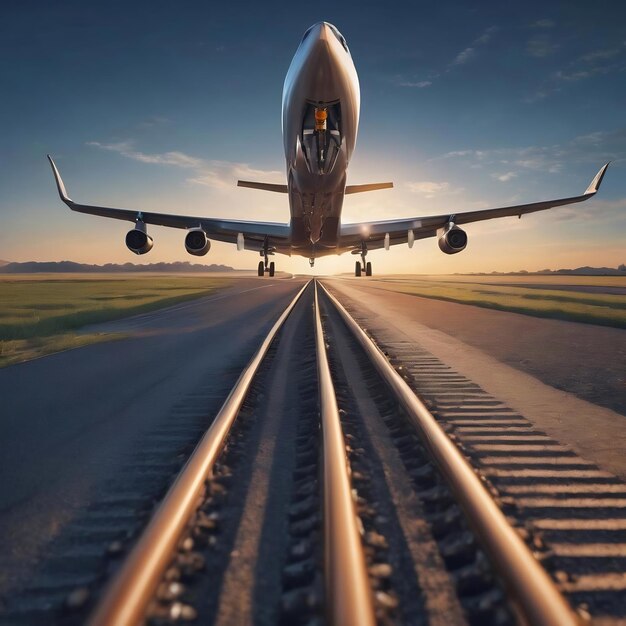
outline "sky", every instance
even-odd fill
[[[579,195],[603,163],[613,160],[597,197],[585,203],[524,217],[495,220],[467,226],[469,241],[466,251],[450,256],[441,253],[434,238],[369,254],[375,272],[439,273],[555,269],[586,265],[615,267],[626,262],[626,8],[624,0],[492,2],[441,1],[297,3],[291,2],[54,1],[8,0],[0,4],[0,260],[69,260],[88,263],[184,261],[227,264],[237,268],[255,268],[258,254],[215,242],[205,258],[190,257],[183,248],[184,231],[151,227],[155,244],[151,253],[137,258],[123,244],[129,223],[73,213],[59,200],[45,154],[53,154],[71,198],[82,203],[190,215],[288,222],[287,196],[236,187],[236,178],[285,183],[280,111],[283,79],[304,31],[320,19],[334,23],[346,38],[361,82],[361,117],[356,150],[348,171],[348,184],[393,180],[395,189],[348,196],[342,218],[345,223],[453,212]],[[317,274],[353,271],[354,257],[348,254],[316,260]],[[276,256],[277,269],[309,274],[307,258]]]

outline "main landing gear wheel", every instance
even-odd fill
[[[366,276],[372,276],[372,266],[371,262],[367,262],[366,265]]]
[[[269,267],[269,275],[270,277],[274,277],[275,271],[275,262],[270,262]]]
[[[355,264],[355,277],[360,277],[362,272],[362,269],[360,261],[357,261]]]
[[[260,261],[258,265],[258,276],[260,277],[264,276],[264,262],[262,261]]]

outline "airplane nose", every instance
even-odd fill
[[[322,41],[329,41],[332,34],[330,29],[328,25],[324,22],[319,25],[318,39]]]
[[[324,22],[319,22],[310,28],[305,37],[313,42],[317,43],[324,42],[328,42],[332,41],[332,37],[334,36],[328,23]]]

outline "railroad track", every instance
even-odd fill
[[[158,505],[112,543],[106,527],[102,530],[109,554],[94,576],[39,583],[5,604],[0,623],[120,625],[145,623],[270,624],[334,624],[366,626],[377,624],[579,624],[592,612],[608,623],[626,615],[626,600],[617,597],[626,575],[617,569],[606,545],[615,545],[618,560],[623,557],[615,532],[626,529],[626,519],[604,521],[578,515],[586,499],[588,511],[601,483],[603,507],[620,510],[624,485],[533,431],[532,426],[425,352],[389,340],[385,350],[394,352],[392,363],[344,307],[320,283],[311,281],[298,293],[268,334]],[[576,536],[565,542],[563,533],[588,533],[605,532],[603,543]],[[71,549],[80,553],[82,545],[78,537]],[[605,571],[597,568],[598,558],[605,558]],[[574,513],[563,514],[571,503]]]

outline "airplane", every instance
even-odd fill
[[[312,268],[317,257],[348,252],[361,257],[355,264],[355,276],[372,276],[372,264],[365,259],[369,251],[406,243],[412,249],[415,240],[437,236],[440,250],[447,254],[456,254],[465,249],[468,241],[467,233],[459,226],[474,222],[508,216],[518,216],[587,200],[597,193],[609,163],[603,166],[582,195],[521,205],[439,215],[345,224],[341,224],[341,212],[345,195],[393,187],[391,182],[346,185],[347,169],[355,148],[359,121],[360,91],[358,76],[345,39],[335,26],[327,22],[319,22],[310,27],[304,34],[286,75],[282,97],[282,127],[286,165],[287,185],[239,180],[237,186],[288,194],[291,220],[288,224],[166,214],[79,204],[70,199],[53,159],[48,155],[61,200],[73,211],[134,222],[136,226],[126,234],[126,246],[137,255],[148,253],[153,248],[153,238],[147,234],[147,224],[187,229],[184,243],[188,253],[201,257],[210,250],[210,239],[236,244],[238,250],[255,250],[263,257],[258,266],[258,276],[275,276],[275,263],[268,258],[276,253],[308,257]]]

